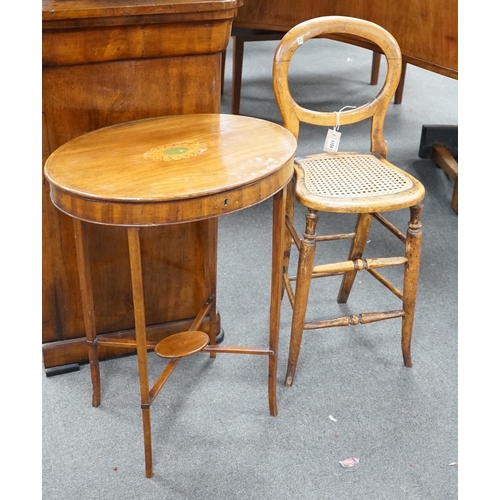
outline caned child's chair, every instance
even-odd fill
[[[337,16],[326,16],[305,21],[291,29],[281,40],[276,50],[273,65],[273,82],[275,94],[285,127],[298,139],[300,123],[306,123],[322,127],[333,127],[332,133],[341,126],[371,119],[369,152],[335,152],[335,135],[325,141],[325,149],[331,146],[332,151],[310,155],[295,161],[294,182],[290,184],[286,220],[285,262],[283,272],[284,283],[293,311],[288,363],[285,385],[292,386],[297,365],[304,330],[363,324],[389,319],[402,318],[401,340],[404,366],[412,367],[410,348],[416,303],[422,232],[420,219],[425,189],[419,181],[386,159],[388,148],[383,136],[384,120],[389,106],[400,81],[402,62],[400,49],[394,37],[380,26],[364,20]],[[306,109],[293,99],[289,84],[289,70],[292,57],[310,39],[329,35],[344,35],[360,37],[377,45],[388,63],[385,80],[376,96],[367,103],[343,112],[325,112]],[[400,300],[400,308],[375,312],[371,311],[312,322],[306,322],[306,312],[309,298],[312,279],[329,276],[342,276],[337,302],[346,304],[358,271],[366,271]],[[403,243],[401,255],[377,256],[365,259],[364,252],[373,219]],[[358,215],[355,232],[327,235],[316,233],[321,212]],[[349,255],[343,261],[318,265],[314,262],[317,242],[334,241],[351,239]],[[395,211],[409,208],[409,220],[406,234],[401,231],[382,213]],[[307,209],[305,229],[302,235],[295,229],[293,219],[294,199]],[[384,268],[398,266],[402,269],[402,291],[384,275]],[[289,274],[290,252],[293,243],[299,252],[296,276]],[[371,294],[378,294],[376,287]]]

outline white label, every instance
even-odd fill
[[[330,129],[327,134],[323,150],[326,152],[336,152],[338,151],[341,135],[342,135],[338,130]]]

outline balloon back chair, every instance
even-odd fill
[[[402,319],[401,340],[404,365],[411,368],[411,341],[414,319],[420,260],[422,232],[420,219],[425,190],[419,181],[387,160],[388,149],[383,132],[386,113],[400,81],[402,62],[400,48],[392,35],[380,26],[365,20],[339,16],[325,16],[303,22],[291,29],[281,40],[276,50],[273,63],[273,82],[274,92],[284,125],[299,141],[299,127],[304,123],[321,127],[333,127],[330,131],[333,135],[326,138],[323,152],[295,159],[294,179],[289,185],[286,219],[285,260],[283,271],[284,286],[293,310],[287,371],[285,385],[292,386],[295,374],[304,330],[310,330],[362,324],[397,318]],[[358,37],[378,47],[387,62],[385,81],[373,93],[377,95],[368,102],[348,110],[325,112],[305,108],[294,99],[291,91],[290,64],[295,52],[311,39],[330,35],[344,35]],[[396,309],[364,312],[311,322],[306,321],[306,313],[313,279],[340,275],[341,283],[337,298],[339,304],[346,303],[359,271],[365,271],[390,292],[399,298]],[[370,146],[367,152],[338,152],[338,138],[334,135],[342,126],[356,123],[370,119]],[[380,223],[384,234],[395,236],[402,244],[396,255],[368,257],[364,255],[372,221]],[[358,214],[354,232],[334,234],[318,234],[320,214],[325,212],[340,214]],[[315,265],[316,243],[336,245],[340,240],[351,240],[349,254],[340,261]],[[406,233],[400,230],[387,213],[409,208],[409,221]],[[294,206],[297,202],[306,209],[305,229],[301,237],[294,225]],[[394,266],[399,266],[402,285],[402,290],[384,275]],[[298,249],[298,263],[295,277],[289,272],[292,247]],[[373,288],[369,298],[379,295],[379,290]],[[315,78],[310,77],[311,84],[317,83]]]

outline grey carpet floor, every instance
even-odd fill
[[[103,361],[101,367],[103,396],[100,408],[92,408],[89,365],[82,365],[80,371],[48,378],[42,370],[43,438],[42,486],[44,500],[137,499],[192,500],[206,499],[341,500],[354,498],[372,500],[452,500],[458,497],[458,216],[450,209],[452,181],[429,160],[418,158],[422,124],[458,124],[458,81],[408,65],[402,105],[390,105],[385,128],[390,160],[423,181],[427,191],[423,214],[424,233],[419,293],[413,339],[414,368],[404,368],[401,358],[398,320],[353,327],[306,332],[294,385],[285,389],[284,384],[291,314],[287,300],[283,301],[278,376],[278,417],[269,416],[267,401],[267,360],[263,357],[219,355],[215,361],[202,354],[182,361],[152,406],[154,478],[145,479],[137,364],[135,356]],[[270,273],[271,204],[267,202],[220,219],[218,302],[227,343],[266,344]],[[303,100],[322,109],[338,110],[342,105],[356,105],[375,88],[369,85],[371,52],[332,41],[316,41],[294,70],[294,83]],[[281,123],[271,86],[271,63],[276,42],[254,42],[245,45],[241,113]],[[345,312],[355,312],[360,302],[368,308],[380,306],[386,295],[369,278],[359,278]],[[308,316],[319,318],[334,303],[337,283],[320,283],[314,289]],[[366,127],[343,130],[341,149],[366,149]],[[321,151],[326,131],[305,130],[298,154]],[[221,112],[230,113],[231,89],[231,48],[229,44]],[[349,227],[350,218],[322,218],[325,227]],[[369,246],[374,252],[390,249],[374,231]],[[164,362],[150,353],[151,380],[160,373]],[[354,469],[343,469],[338,462],[350,457],[360,459]],[[338,60],[338,73],[331,79],[334,60]],[[394,216],[404,226],[408,215]],[[303,220],[298,207],[297,221]]]

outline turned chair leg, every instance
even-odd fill
[[[305,320],[315,254],[316,244],[316,227],[318,220],[317,210],[309,210],[306,216],[306,228],[300,248],[295,295],[293,303],[293,310],[291,332],[288,364],[285,384],[288,388],[292,385],[300,351]]]
[[[404,364],[407,367],[412,367],[411,350],[411,342],[417,293],[420,261],[422,233],[422,226],[420,218],[423,206],[420,204],[410,208],[410,218],[406,238],[406,252],[407,262],[405,268],[403,290],[403,309],[405,314],[402,321],[402,349]]]
[[[352,241],[348,260],[353,261],[363,258],[362,257],[371,225],[372,218],[371,214],[360,214],[357,221],[355,235]],[[337,298],[337,303],[346,303],[350,293],[356,277],[357,271],[353,270],[344,274]]]

